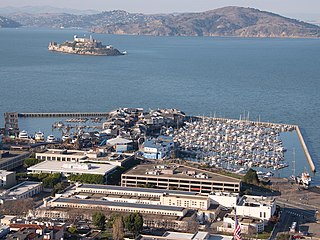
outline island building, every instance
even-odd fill
[[[0,170],[0,188],[9,188],[15,185],[16,185],[16,176],[15,172],[12,172],[4,170]]]
[[[125,187],[151,186],[156,188],[165,189],[177,189],[185,191],[190,191],[208,194],[217,191],[240,192],[241,180],[227,176],[222,175],[198,169],[192,168],[187,166],[171,164],[172,165],[164,165],[146,164],[144,165],[139,165],[122,174],[121,179],[121,185]]]
[[[110,45],[104,45],[99,41],[95,39],[90,35],[90,38],[80,38],[76,35],[74,35],[73,41],[67,41],[61,44],[59,44],[55,42],[50,42],[48,48],[49,51],[54,51],[73,54],[86,55],[103,55],[110,56],[123,55],[126,53],[122,53],[118,50],[114,48]]]
[[[64,176],[66,177],[73,174],[77,175],[86,174],[90,174],[101,175],[105,177],[105,182],[107,179],[108,175],[112,173],[116,170],[117,166],[115,165],[105,164],[83,163],[69,162],[65,162],[50,160],[52,161],[47,161],[41,162],[35,165],[28,168],[28,173],[49,173],[51,174],[56,173],[60,173]]]
[[[35,157],[40,160],[49,161],[75,162],[80,163],[88,162],[95,163],[102,163],[109,164],[117,166],[122,166],[134,159],[134,155],[132,154],[106,153],[104,149],[99,149],[96,151],[69,150],[65,149],[48,149],[44,151],[36,153]]]
[[[30,156],[30,153],[28,152],[14,151],[10,151],[0,150],[0,169],[3,170],[8,170],[8,171],[23,165],[24,164],[24,160]]]
[[[25,181],[7,190],[3,191],[0,195],[0,202],[3,203],[6,201],[10,200],[14,200],[23,199],[29,198],[35,195],[40,193],[43,189],[42,184],[43,183],[39,182]]]

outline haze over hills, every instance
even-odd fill
[[[14,28],[22,26],[19,23],[5,17],[0,16],[0,28]]]
[[[153,14],[129,13],[125,11],[118,10],[86,15],[87,14],[78,15],[67,13],[39,13],[35,14],[25,13],[14,13],[7,15],[12,19],[20,23],[24,26],[31,27],[64,28],[83,28],[97,33],[120,34],[145,35],[170,36],[228,36],[251,37],[320,37],[320,27],[315,25],[288,18],[269,12],[261,11],[257,9],[240,7],[226,7],[204,12],[196,13],[162,14]]]
[[[50,13],[63,13],[79,15],[94,14],[100,13],[98,12],[100,11],[90,9],[88,10],[69,9],[49,6],[32,6],[16,7],[12,7],[8,6],[10,7],[4,7],[0,8],[0,15],[7,16],[12,14],[21,13],[33,14]]]

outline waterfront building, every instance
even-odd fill
[[[236,206],[236,211],[237,215],[244,216],[246,216],[260,219],[266,222],[274,215],[276,210],[276,206],[275,199],[273,198],[269,198],[261,196],[253,196],[243,195],[239,200],[237,205]]]
[[[42,184],[43,183],[39,182],[25,181],[7,190],[6,190],[0,194],[0,199],[1,203],[8,200],[13,200],[24,199],[29,198],[35,195],[40,193],[43,189]]]
[[[218,191],[220,192],[213,192],[209,194],[209,198],[210,198],[212,204],[216,204],[221,205],[225,207],[231,208],[235,207],[238,201],[239,197],[239,193],[229,192],[224,192]]]
[[[174,143],[172,137],[160,136],[156,139],[150,139],[145,141],[143,145],[143,155],[145,158],[152,159],[162,159],[169,155],[170,151],[174,148]]]
[[[101,175],[105,177],[106,180],[108,175],[116,170],[117,166],[108,164],[101,164],[85,163],[65,162],[50,160],[52,161],[47,161],[41,162],[35,165],[28,168],[28,173],[49,173],[51,174],[56,173],[60,173],[64,176],[68,176],[72,174],[77,174],[75,175],[82,174],[92,174]]]
[[[30,153],[28,152],[14,151],[0,151],[0,169],[3,170],[11,170],[18,167],[23,165],[24,164],[24,160],[30,156]]]
[[[128,151],[133,150],[133,141],[125,139],[126,138],[117,137],[115,138],[114,138],[107,140],[108,145],[112,146],[116,151],[117,152],[124,152]]]
[[[9,188],[15,185],[16,185],[16,176],[15,172],[12,172],[4,170],[0,170],[0,188]]]
[[[126,154],[106,153],[104,149],[99,149],[96,151],[71,150],[63,149],[48,149],[44,151],[37,153],[35,157],[40,160],[49,161],[75,162],[85,162],[100,163],[104,163],[118,166],[122,166],[126,163],[134,159],[134,154]]]
[[[5,113],[4,114],[4,120],[5,134],[8,136],[12,136],[10,135],[17,136],[19,132],[18,119],[18,113],[16,112],[7,112]]]
[[[125,187],[151,186],[156,188],[165,189],[177,189],[185,191],[190,191],[202,193],[210,193],[215,191],[219,191],[240,192],[241,180],[227,176],[222,175],[202,170],[180,165],[162,165],[147,164],[143,165],[139,165],[121,175],[121,185]]]

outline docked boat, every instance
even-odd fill
[[[307,188],[310,186],[311,180],[310,174],[308,173],[306,169],[305,168],[304,172],[302,172],[301,176],[297,176],[297,178],[296,178],[298,183],[303,185],[306,189]]]
[[[71,139],[69,135],[65,135],[63,136],[62,137],[62,141],[66,141],[70,139]]]
[[[20,132],[18,136],[20,139],[28,139],[29,137],[27,131],[24,130]]]
[[[44,133],[40,131],[39,131],[35,133],[35,140],[38,141],[43,141],[44,139]]]
[[[51,142],[50,143],[55,141],[55,139],[54,135],[49,135],[47,138],[47,142]]]

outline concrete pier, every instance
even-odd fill
[[[108,113],[104,112],[71,112],[67,113],[18,113],[18,117],[33,118],[47,118],[54,117],[52,118],[67,117],[105,117],[109,115]]]
[[[310,167],[313,172],[317,171],[316,170],[316,169],[310,154],[306,145],[303,137],[300,130],[299,126],[296,126],[296,131],[302,147],[303,149],[308,162],[309,162]]]

